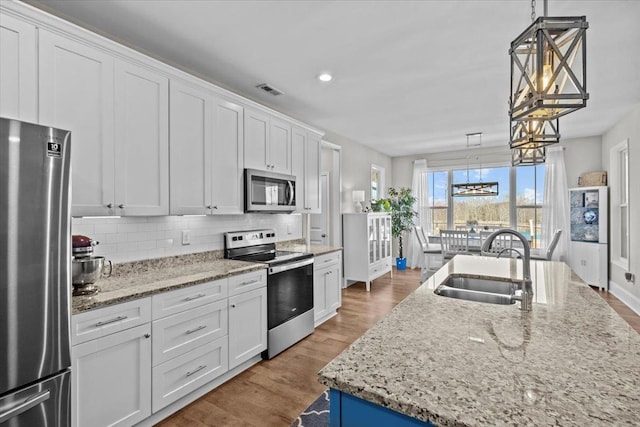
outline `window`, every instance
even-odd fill
[[[542,208],[544,197],[544,179],[546,167],[543,163],[539,165],[522,167],[516,168],[516,214],[515,229],[520,232],[529,239],[532,248],[539,248],[541,239],[542,229]]]
[[[429,199],[428,206],[431,211],[431,229],[427,231],[429,235],[438,235],[441,229],[448,229],[448,192],[449,185],[448,182],[448,171],[436,171],[434,172],[428,172],[428,177],[427,181],[429,189],[428,188]]]
[[[611,225],[612,235],[612,262],[618,265],[627,271],[631,268],[630,263],[630,229],[629,206],[628,141],[627,139],[611,149],[610,154],[611,186],[611,201],[613,220]]]
[[[468,181],[467,177],[467,169],[453,170],[453,183],[480,182],[498,182],[498,196],[453,197],[453,229],[464,229],[475,230],[482,229],[491,230],[510,226],[509,203],[510,184],[509,179],[509,167],[497,167],[495,168],[468,169]]]
[[[378,199],[384,197],[385,177],[385,170],[383,167],[372,164],[371,167],[371,199]]]
[[[487,229],[492,230],[500,228],[514,228],[530,239],[532,249],[540,246],[542,228],[541,221],[545,173],[545,164],[533,166],[519,167],[498,167],[469,169],[469,182],[479,182],[481,177],[483,182],[499,182],[499,192],[498,196],[451,197],[451,183],[467,183],[467,168],[427,172],[429,199],[428,206],[431,213],[431,226],[428,230],[429,236],[438,236],[441,229],[461,228],[479,230]]]

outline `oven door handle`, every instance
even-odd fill
[[[294,269],[313,264],[315,258],[310,258],[301,261],[290,263],[269,268],[268,274],[270,275],[275,274]]]

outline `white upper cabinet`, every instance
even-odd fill
[[[174,215],[193,214],[237,214],[243,212],[243,176],[243,109],[239,104],[235,104],[215,95],[204,87],[172,81],[170,101],[170,161],[171,165],[170,184],[170,213]]]
[[[296,176],[297,180],[296,185],[296,211],[300,213],[321,213],[320,196],[320,181],[319,177],[320,169],[320,137],[315,134],[306,131],[300,128],[294,127],[292,130],[292,174]]]
[[[39,115],[41,124],[65,129],[71,131],[72,170],[72,216],[92,215],[111,215],[115,214],[114,163],[114,62],[112,57],[99,50],[43,30],[39,31]]]
[[[119,215],[169,215],[168,106],[168,79],[156,72],[122,61],[117,61],[115,71],[115,115],[116,159],[115,167],[116,187],[116,207]]]
[[[203,88],[191,86],[171,80],[170,97],[170,162],[171,166],[170,183],[170,213],[174,215],[195,214],[206,214],[211,203],[212,113],[212,96]]]
[[[265,113],[247,109],[245,112],[245,121],[244,150],[245,152],[244,163],[245,168],[249,168],[263,170],[288,174],[292,174],[291,161],[291,126],[286,122],[273,118]]]
[[[0,116],[31,122],[37,122],[37,57],[36,29],[33,25],[6,15],[2,14],[0,22],[0,50],[1,54],[0,67]]]
[[[244,121],[243,108],[239,105],[219,97],[213,97],[213,122],[212,179],[211,185],[212,191],[212,201],[210,213],[215,214],[239,214],[244,212],[243,168],[244,150],[243,139]]]

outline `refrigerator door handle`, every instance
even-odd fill
[[[34,407],[39,405],[50,398],[50,391],[48,389],[44,391],[36,394],[26,399],[12,408],[0,413],[0,424],[1,424],[25,412]]]

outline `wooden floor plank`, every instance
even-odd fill
[[[401,301],[419,286],[419,270],[409,270],[394,272],[392,279],[387,275],[373,282],[369,294],[365,290],[364,283],[357,283],[342,291],[343,305],[336,316],[319,326],[313,334],[271,360],[261,362],[166,419],[158,425],[162,427],[259,426],[288,426],[325,388],[317,382],[317,372],[389,312]],[[640,317],[610,293],[593,289],[640,334]]]

